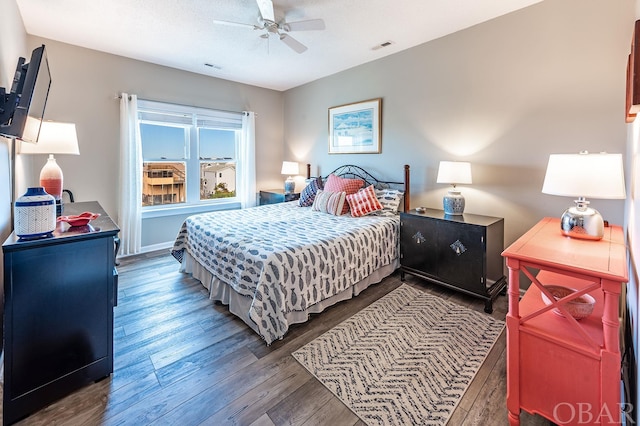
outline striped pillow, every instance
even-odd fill
[[[352,179],[344,178],[337,176],[333,174],[330,174],[327,179],[326,183],[324,185],[324,190],[336,192],[340,192],[344,191],[347,195],[356,193],[364,184],[364,181],[360,179]],[[347,213],[349,209],[348,203],[344,204],[342,215],[343,214]]]
[[[312,210],[330,214],[338,216],[342,214],[344,204],[346,204],[345,200],[346,192],[335,192],[323,190],[318,190],[312,205]]]
[[[354,194],[350,194],[345,197],[349,205],[352,217],[360,217],[376,211],[382,210],[382,206],[376,196],[374,187],[371,185]]]

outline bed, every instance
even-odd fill
[[[318,190],[313,204],[302,208],[303,200],[299,200],[238,210],[212,212],[190,216],[183,223],[170,252],[180,263],[180,271],[193,275],[208,291],[211,299],[228,305],[230,311],[241,319],[265,340],[267,345],[285,336],[290,325],[307,321],[310,314],[321,312],[329,306],[356,296],[370,285],[379,282],[399,267],[399,210],[409,210],[409,166],[404,166],[404,182],[380,181],[359,167],[350,165],[340,167],[324,177],[310,178],[310,166],[306,165],[308,186],[303,192],[305,203],[314,181],[328,186]],[[351,214],[330,214],[318,207],[321,197],[336,193],[325,189],[338,178],[342,181],[363,180],[362,189],[350,197],[350,202],[362,193],[374,191],[383,208],[372,213],[356,217]],[[354,204],[354,213],[359,208]]]

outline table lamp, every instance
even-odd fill
[[[49,194],[55,198],[57,207],[57,215],[61,215],[62,207],[61,203],[63,188],[63,174],[61,169],[55,159],[54,154],[68,154],[79,155],[79,149],[75,123],[69,123],[45,121],[42,125],[39,137],[37,143],[34,144],[22,142],[20,150],[20,154],[49,154],[48,159],[40,173],[40,184],[45,190]]]
[[[465,199],[456,187],[457,184],[471,184],[472,182],[470,162],[462,162],[440,161],[437,178],[437,183],[444,183],[451,184],[452,188],[448,192],[443,198],[443,207],[446,215],[462,215],[465,207]]]
[[[584,151],[578,154],[550,154],[543,185],[542,192],[550,195],[577,197],[574,201],[576,205],[569,208],[564,212],[561,218],[561,231],[563,235],[574,238],[590,240],[601,240],[604,234],[604,220],[598,211],[590,207],[586,198],[607,199],[622,199],[626,198],[624,178],[622,154],[613,154],[601,153],[591,154]]]
[[[281,174],[288,175],[287,179],[285,181],[284,186],[284,190],[285,194],[289,194],[294,193],[295,187],[295,182],[292,176],[299,174],[299,166],[297,162],[283,161],[282,165]]]

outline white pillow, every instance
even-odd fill
[[[404,195],[404,191],[392,189],[386,188],[388,189],[376,189],[375,192],[377,198],[383,208],[381,210],[371,213],[372,215],[389,216],[397,215],[399,207],[402,201]]]

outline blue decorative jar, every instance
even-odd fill
[[[17,236],[24,239],[37,238],[52,236],[53,231],[56,229],[56,205],[55,198],[46,192],[43,187],[30,187],[24,195],[17,199],[14,204],[14,229]]]
[[[462,215],[464,211],[465,205],[465,199],[458,190],[453,189],[448,191],[447,195],[443,196],[443,208],[445,215]]]

